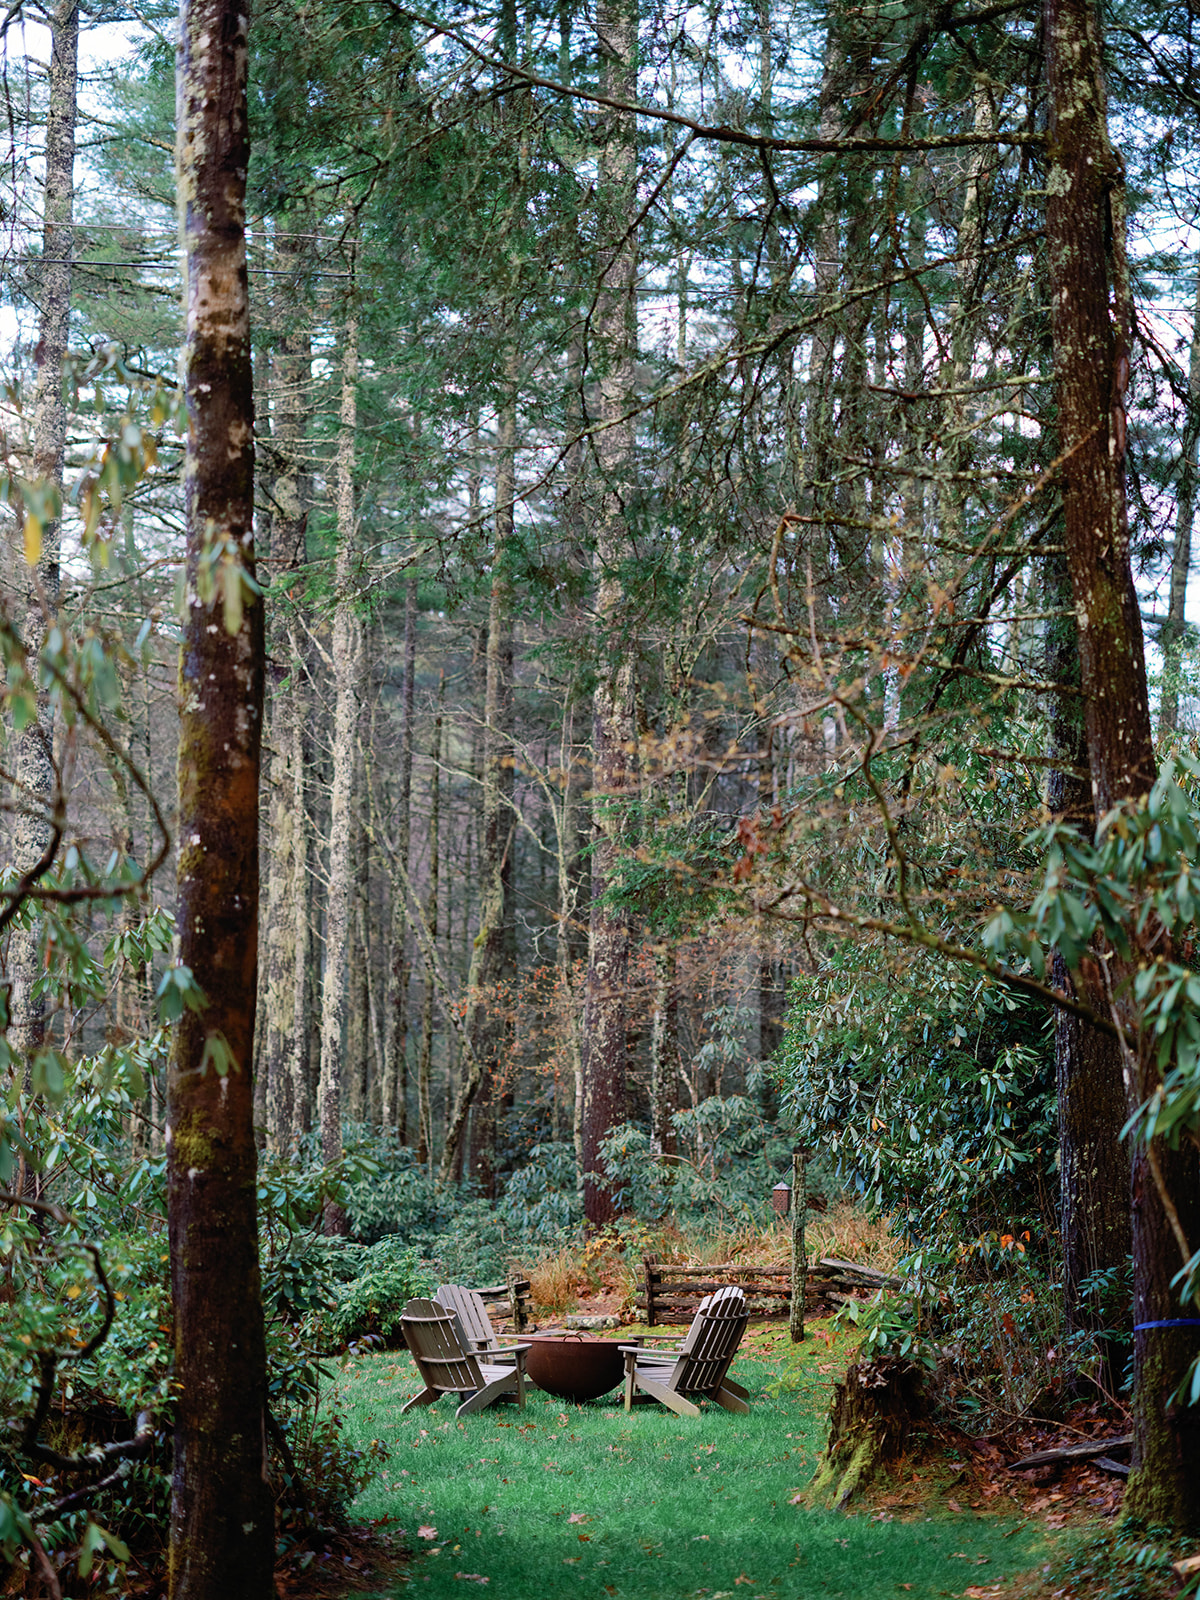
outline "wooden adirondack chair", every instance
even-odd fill
[[[748,1412],[747,1390],[726,1376],[748,1322],[744,1293],[734,1286],[719,1290],[702,1302],[684,1340],[674,1352],[649,1351],[639,1346],[621,1346],[625,1359],[625,1409],[630,1410],[638,1391],[681,1415],[699,1416],[698,1399],[709,1398],[732,1412]]]
[[[514,1346],[512,1366],[483,1362],[460,1338],[454,1314],[435,1302],[421,1298],[409,1300],[401,1317],[401,1329],[425,1388],[404,1405],[402,1413],[414,1407],[432,1404],[443,1394],[454,1393],[463,1399],[455,1414],[458,1418],[489,1406],[502,1395],[513,1393],[520,1408],[525,1404],[525,1360],[529,1345]]]
[[[515,1345],[503,1345],[499,1342],[482,1297],[474,1290],[457,1284],[443,1284],[437,1288],[434,1298],[436,1303],[454,1316],[463,1347],[497,1364],[511,1366],[514,1360]]]

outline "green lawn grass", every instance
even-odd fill
[[[699,1419],[683,1419],[650,1405],[625,1414],[619,1396],[574,1406],[532,1390],[523,1413],[508,1401],[457,1422],[452,1397],[401,1417],[400,1408],[418,1386],[408,1354],[372,1356],[348,1364],[339,1383],[338,1404],[352,1442],[383,1439],[391,1450],[390,1462],[357,1501],[355,1515],[399,1525],[417,1552],[396,1595],[415,1586],[429,1600],[486,1589],[497,1600],[629,1598],[633,1600],[808,1600],[812,1597],[889,1597],[928,1600],[997,1585],[1038,1558],[1037,1532],[997,1518],[945,1512],[911,1520],[880,1514],[843,1515],[808,1511],[793,1501],[809,1481],[825,1434],[829,1383],[844,1368],[847,1352],[810,1337],[795,1355],[783,1329],[751,1330],[732,1373],[750,1390],[751,1413],[743,1417],[706,1405]]]

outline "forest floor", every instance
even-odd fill
[[[1001,1450],[948,1438],[877,1487],[851,1514],[808,1510],[803,1499],[826,1435],[830,1388],[843,1374],[858,1337],[817,1321],[801,1346],[791,1346],[785,1325],[752,1323],[734,1370],[752,1398],[748,1417],[706,1406],[698,1420],[681,1419],[656,1406],[624,1413],[621,1392],[578,1406],[532,1390],[523,1413],[506,1402],[457,1423],[451,1400],[401,1416],[400,1408],[419,1385],[406,1352],[372,1354],[345,1363],[335,1401],[351,1442],[385,1441],[391,1460],[355,1503],[354,1514],[413,1553],[409,1563],[353,1593],[391,1598],[411,1590],[429,1600],[485,1589],[498,1600],[539,1600],[543,1596],[633,1600],[937,1600],[1032,1600],[1033,1595],[1073,1595],[1048,1575],[1071,1548],[1104,1528],[1119,1502],[1120,1484],[1087,1467],[1053,1482],[1014,1481]],[[613,1333],[620,1340],[645,1330],[633,1324]]]

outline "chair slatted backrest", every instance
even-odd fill
[[[497,1343],[494,1329],[481,1296],[474,1290],[457,1284],[442,1284],[436,1291],[435,1302],[456,1317],[464,1348],[486,1353]]]
[[[433,1301],[417,1298],[409,1301],[401,1317],[401,1327],[407,1345],[427,1387],[442,1392],[464,1393],[481,1389],[485,1382],[475,1355],[462,1346],[454,1314]]]
[[[748,1322],[748,1313],[743,1292],[734,1286],[713,1294],[697,1313],[667,1383],[680,1394],[712,1395],[719,1388],[739,1346]]]

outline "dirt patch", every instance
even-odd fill
[[[1021,1421],[1000,1435],[973,1438],[950,1429],[932,1429],[923,1447],[899,1465],[892,1479],[880,1477],[864,1496],[874,1510],[901,1516],[926,1515],[931,1507],[969,1518],[1004,1512],[1020,1514],[1022,1523],[1038,1520],[1049,1533],[1089,1523],[1102,1523],[1118,1513],[1124,1490],[1124,1479],[1097,1466],[1094,1461],[1072,1460],[1013,1473],[1010,1464],[1036,1452],[1118,1436],[1124,1432],[1128,1421],[1122,1413],[1081,1404],[1060,1423]]]

